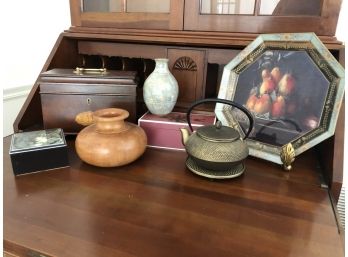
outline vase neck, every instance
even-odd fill
[[[162,58],[160,59],[155,59],[156,64],[155,69],[156,72],[163,73],[167,73],[169,71],[168,66],[168,59]]]
[[[97,132],[107,134],[115,133],[119,133],[128,129],[128,127],[124,121],[129,115],[128,111],[122,109],[114,108],[107,108],[109,109],[104,109],[97,111],[93,113],[93,119],[95,122]]]

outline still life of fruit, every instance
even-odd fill
[[[276,119],[283,117],[285,115],[291,115],[295,113],[296,109],[296,100],[293,96],[296,89],[296,80],[294,76],[289,72],[283,73],[279,67],[275,66],[271,70],[267,68],[262,69],[260,76],[261,76],[262,81],[259,86],[251,88],[250,94],[245,104],[248,109],[256,115],[267,118]]]
[[[279,145],[286,143],[319,127],[330,83],[318,66],[313,61],[309,55],[304,51],[274,50],[268,50],[263,53],[251,63],[248,63],[243,70],[239,73],[233,100],[243,105],[254,114],[255,120],[255,126],[254,131],[250,135],[259,141]],[[234,115],[242,125],[247,122],[239,112],[235,111]]]

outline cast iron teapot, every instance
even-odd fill
[[[188,154],[186,165],[192,172],[202,176],[219,179],[232,178],[240,175],[244,172],[245,168],[243,161],[248,156],[249,152],[248,147],[244,139],[248,137],[253,127],[254,120],[251,113],[246,108],[239,104],[232,101],[216,98],[218,99],[205,99],[196,101],[192,104],[187,112],[187,121],[190,129],[193,131],[190,118],[190,114],[194,107],[203,103],[212,102],[227,104],[241,110],[249,118],[249,127],[243,139],[237,130],[231,127],[222,125],[220,121],[217,121],[215,125],[209,125],[200,127],[190,135],[189,129],[183,128],[181,130],[183,143]]]

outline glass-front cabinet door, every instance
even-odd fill
[[[182,30],[183,28],[184,0],[102,0],[70,0],[72,16],[72,25],[85,27],[124,28],[147,29]]]
[[[215,31],[249,33],[264,33],[299,32],[314,32],[320,35],[335,35],[335,30],[340,7],[342,0],[245,0],[191,0],[185,1],[184,30]]]

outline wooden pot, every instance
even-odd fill
[[[76,151],[79,157],[85,162],[95,166],[104,167],[113,167],[125,165],[132,162],[141,156],[145,151],[147,143],[147,138],[145,133],[142,128],[134,124],[124,121],[129,115],[128,111],[116,108],[108,108],[95,111],[96,112],[85,112],[81,113],[76,116],[76,122],[82,125],[90,125],[79,132],[76,138],[75,145]]]

